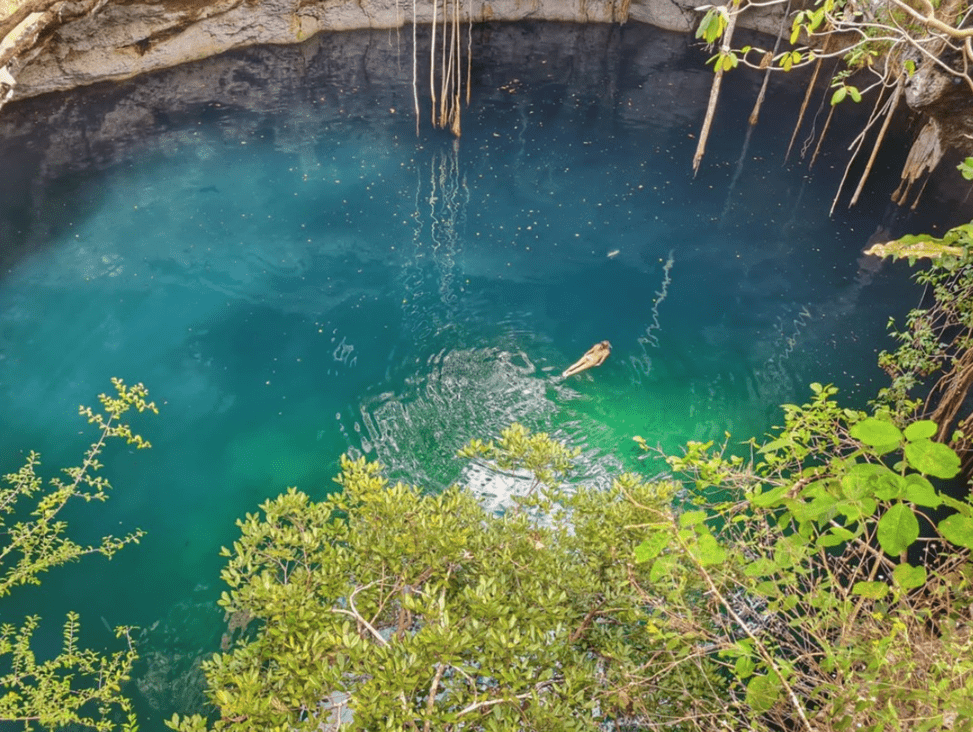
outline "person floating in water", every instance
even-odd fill
[[[596,366],[600,366],[607,358],[610,354],[611,350],[611,343],[606,340],[596,344],[590,349],[576,362],[563,372],[562,378],[566,378]]]

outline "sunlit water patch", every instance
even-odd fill
[[[810,380],[835,381],[859,403],[879,384],[874,360],[888,316],[913,304],[904,266],[880,266],[860,253],[881,222],[892,235],[926,220],[887,210],[881,193],[827,218],[843,159],[826,157],[813,177],[780,159],[791,130],[763,123],[742,155],[743,124],[759,80],[736,73],[727,81],[716,135],[697,178],[689,167],[711,77],[685,39],[631,23],[619,27],[489,26],[476,30],[473,103],[464,115],[462,139],[414,128],[408,34],[362,33],[315,39],[302,47],[252,49],[144,79],[13,106],[0,117],[0,236],[0,453],[5,471],[17,468],[23,450],[39,449],[48,470],[77,460],[88,439],[73,411],[108,388],[111,375],[146,383],[163,414],[136,424],[155,444],[149,453],[112,452],[108,472],[118,486],[108,506],[85,506],[71,513],[83,538],[144,527],[148,537],[113,560],[60,570],[14,600],[53,619],[69,607],[83,611],[92,643],[108,642],[110,625],[141,624],[146,658],[136,681],[145,730],[161,729],[159,719],[200,702],[194,658],[219,644],[218,548],[234,541],[234,520],[289,485],[325,495],[342,451],[383,461],[392,477],[437,490],[459,479],[470,483],[494,509],[525,484],[519,477],[466,467],[454,454],[468,439],[493,437],[514,420],[582,448],[577,480],[606,481],[623,469],[646,469],[632,436],[673,451],[683,442],[762,433],[777,417],[779,403],[803,399]],[[559,374],[595,342],[608,339],[614,350],[605,365],[567,380]],[[782,117],[796,109],[798,92],[772,85],[773,115]],[[882,192],[900,159],[879,160],[873,183]]]

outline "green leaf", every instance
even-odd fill
[[[658,558],[654,563],[650,572],[650,582],[656,582],[669,576],[676,565],[676,556],[672,555],[665,555]]]
[[[919,537],[919,524],[911,508],[906,503],[897,503],[886,512],[879,521],[877,529],[877,538],[884,551],[889,554],[895,556],[906,550]]]
[[[906,489],[904,495],[905,499],[920,506],[936,508],[943,503],[943,499],[930,482],[924,477],[915,473],[911,473],[906,478]]]
[[[860,92],[857,88],[853,86],[848,87],[848,92],[851,97],[853,101],[857,103],[861,101],[862,97]]]
[[[964,178],[968,181],[973,181],[973,157],[968,157],[956,167],[961,173]]]
[[[688,511],[680,515],[679,520],[679,525],[682,527],[686,527],[695,525],[705,520],[707,516],[706,512],[701,510],[695,510],[691,511]]]
[[[897,585],[906,590],[916,588],[921,586],[925,583],[927,576],[927,572],[924,566],[915,567],[907,563],[897,565],[893,572],[893,579]]]
[[[695,543],[690,545],[690,551],[700,564],[704,566],[719,564],[725,561],[727,555],[725,550],[709,532],[701,534]]]
[[[752,658],[746,655],[741,655],[736,660],[734,667],[734,674],[741,680],[750,677],[753,673],[756,666]]]
[[[904,438],[901,432],[894,424],[873,417],[869,417],[853,425],[850,430],[851,436],[867,445],[874,447],[880,447],[899,442]]]
[[[696,39],[702,38],[707,44],[713,44],[723,33],[727,24],[727,19],[721,8],[714,7],[707,11],[700,23],[696,33]]]
[[[768,507],[775,503],[785,496],[790,486],[785,484],[772,489],[758,495],[754,495],[750,497],[750,501],[754,506],[761,507]]]
[[[666,533],[659,531],[642,541],[634,550],[635,558],[636,563],[644,563],[656,557],[669,542],[669,537]]]
[[[973,550],[973,517],[955,514],[945,519],[938,524],[938,529],[943,537],[954,544]]]
[[[934,421],[930,420],[922,420],[909,424],[904,431],[905,438],[909,441],[915,441],[923,439],[930,439],[936,434],[938,427]]]
[[[831,106],[835,106],[845,99],[847,92],[847,87],[842,86],[835,91],[832,97],[831,102]]]
[[[777,565],[771,560],[765,557],[759,557],[748,563],[744,571],[745,576],[754,578],[771,575],[777,570]]]
[[[956,476],[960,471],[961,464],[959,458],[953,450],[946,445],[926,439],[907,443],[905,447],[905,457],[911,467],[922,473],[943,479],[950,479]]]
[[[880,600],[889,592],[889,587],[883,582],[875,582],[862,581],[855,583],[852,589],[852,593],[869,599]]]
[[[760,675],[752,678],[747,685],[746,701],[756,714],[761,714],[772,708],[779,698],[781,693],[781,685],[778,677],[774,676]]]
[[[900,488],[896,484],[898,477],[885,466],[879,463],[855,463],[841,479],[841,486],[844,496],[851,499],[856,499],[873,494],[882,486],[886,486],[886,493],[893,494]]]

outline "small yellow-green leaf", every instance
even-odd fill
[[[854,584],[852,590],[853,594],[862,596],[868,599],[882,599],[888,593],[889,589],[887,585],[883,582],[875,582],[861,581]]]
[[[913,589],[921,586],[925,583],[927,576],[927,572],[924,566],[915,567],[907,563],[902,563],[895,567],[893,574],[893,579],[902,589]]]

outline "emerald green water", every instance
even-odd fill
[[[424,126],[416,136],[407,38],[380,32],[342,37],[361,44],[362,65],[326,48],[256,49],[166,75],[11,107],[0,169],[17,170],[0,206],[4,240],[0,285],[0,470],[15,470],[27,449],[41,450],[47,472],[77,461],[91,437],[74,413],[118,377],[146,383],[162,414],[134,421],[155,447],[147,452],[110,449],[106,473],[117,486],[108,505],[73,507],[68,516],[82,539],[143,528],[147,538],[109,562],[97,559],[50,573],[42,588],[22,591],[3,610],[3,621],[33,610],[44,615],[55,642],[64,610],[81,610],[89,644],[110,644],[106,625],[140,625],[145,659],[133,688],[147,731],[199,699],[191,661],[219,642],[219,547],[234,541],[234,521],[289,485],[323,497],[344,451],[381,460],[392,476],[434,489],[465,479],[496,507],[510,483],[465,467],[453,454],[468,438],[493,436],[514,420],[583,447],[578,479],[604,481],[623,469],[657,470],[638,460],[633,434],[671,451],[685,441],[760,434],[776,420],[778,403],[804,399],[809,381],[832,381],[859,403],[882,383],[874,362],[887,319],[914,304],[906,269],[858,261],[879,222],[900,234],[925,220],[885,210],[889,177],[902,158],[880,159],[873,198],[827,218],[844,157],[827,157],[814,174],[782,160],[797,99],[783,87],[771,86],[773,106],[741,159],[744,126],[757,81],[730,77],[715,137],[695,180],[690,167],[710,74],[684,39],[631,23],[620,29],[556,26],[493,27],[478,37],[473,96],[460,141]],[[595,342],[612,342],[612,357],[599,369],[562,381],[555,377]],[[158,89],[168,85],[196,94],[160,102]],[[125,118],[116,136],[104,131],[114,114]],[[300,75],[288,70],[303,52]],[[594,47],[603,56],[571,55]]]

